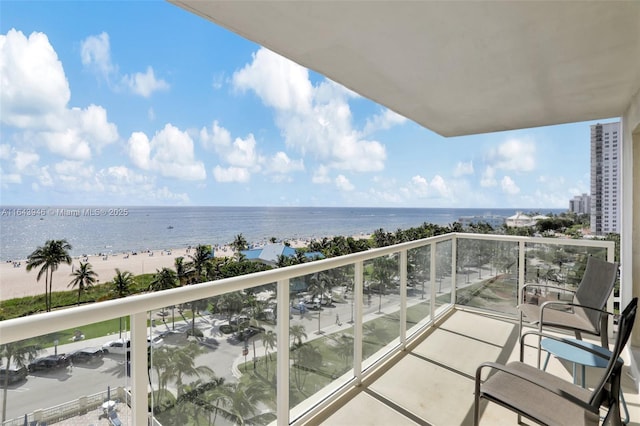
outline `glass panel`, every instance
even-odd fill
[[[527,285],[532,283],[557,287],[564,290],[551,290],[555,299],[564,300],[571,300],[573,296],[572,292],[576,290],[581,280],[585,270],[588,256],[591,255],[606,260],[606,249],[580,246],[572,246],[536,243],[526,245],[526,252],[525,281]],[[534,286],[534,293],[537,289],[546,297],[551,296],[545,292],[550,290]]]
[[[516,314],[517,296],[517,270],[518,250],[519,246],[517,242],[492,241],[473,239],[458,239],[457,254],[457,281],[456,303],[458,304],[510,314]]]
[[[150,397],[154,415],[161,424],[218,424],[269,423],[275,419],[276,403],[276,359],[274,354],[276,345],[276,284],[270,284],[170,307],[151,314],[156,322],[152,332],[154,339],[151,354],[151,386],[153,391]]]
[[[364,299],[363,338],[363,365],[365,369],[387,352],[383,348],[392,342],[399,341],[400,299],[399,290],[400,286],[399,275],[399,254],[388,255],[364,262],[364,289],[365,295]]]
[[[407,308],[406,327],[410,335],[413,327],[426,322],[430,315],[431,286],[430,279],[430,261],[431,245],[417,248],[408,251],[407,256],[408,261],[407,282]]]
[[[457,263],[458,267],[456,277],[457,290],[456,295],[456,303],[503,313],[514,314],[517,301],[517,284],[518,272],[516,267],[518,258],[518,243],[511,242],[470,239],[458,239]]]
[[[290,286],[291,313],[289,338],[290,344],[290,407],[296,407],[301,412],[353,376],[353,363],[354,343],[353,338],[354,308],[353,304],[354,268],[352,264],[344,267],[331,269],[291,279]],[[297,417],[294,412],[291,417]]]
[[[436,308],[437,308],[443,305],[453,303],[452,296],[452,279],[451,275],[452,265],[452,240],[446,240],[435,244],[436,252],[436,281],[434,284],[436,288]]]
[[[107,422],[108,415],[116,416],[125,424],[131,424],[132,415],[128,403],[129,380],[126,361],[127,323],[118,319],[88,324],[76,329],[66,330],[21,341],[0,345],[0,384],[7,402],[3,407],[2,420],[12,424],[21,424],[36,422],[51,424],[66,421],[70,424],[91,424],[102,420]],[[110,348],[108,353],[103,348]]]

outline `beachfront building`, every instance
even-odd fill
[[[569,201],[569,212],[579,214],[590,214],[591,210],[591,198],[588,194],[584,193],[575,197]]]
[[[256,402],[252,408],[274,407],[271,419],[276,424],[399,424],[470,425],[473,414],[474,371],[481,362],[518,359],[517,322],[514,313],[523,285],[536,279],[527,264],[553,271],[551,266],[532,256],[535,251],[574,253],[596,252],[614,261],[614,242],[452,233],[409,243],[249,275],[0,322],[3,344],[84,326],[88,323],[125,317],[131,325],[131,377],[121,376],[128,393],[118,399],[132,410],[125,423],[140,426],[149,424],[149,375],[155,371],[153,348],[149,370],[147,352],[148,318],[167,307],[268,285],[276,288],[278,317],[273,361],[260,363],[271,368],[264,379],[276,396],[267,404]],[[622,306],[640,294],[640,108],[640,2],[213,2],[174,0],[178,6],[233,31],[331,79],[446,137],[582,121],[621,117],[620,234],[620,290],[616,300]],[[328,307],[302,318],[290,313],[289,282],[295,278],[327,271],[350,277],[353,290],[341,306],[345,312],[338,318]],[[626,353],[623,387],[633,423],[640,420],[637,349],[640,344],[640,327],[635,328]],[[516,425],[516,415],[493,404],[483,405],[481,425]],[[53,404],[60,391],[35,394],[27,390],[8,398],[39,398],[37,413],[27,413],[31,422]],[[486,283],[487,277],[505,284],[504,291],[478,299],[471,291]],[[326,340],[331,350],[299,350],[309,337]],[[570,382],[571,369],[551,358],[548,370]],[[374,294],[363,293],[365,275],[380,282]],[[252,359],[253,347],[239,345],[232,352]],[[214,370],[225,351],[210,354]],[[92,379],[101,371],[85,369],[83,373]],[[307,324],[306,337],[292,326]],[[386,285],[397,278],[399,285],[390,292]],[[307,393],[299,392],[305,381],[313,386]],[[458,261],[464,261],[464,276],[458,273]],[[64,384],[64,376],[55,382],[56,390]],[[304,363],[306,358],[318,361],[313,367]],[[251,367],[233,373],[251,374]]]
[[[521,212],[517,212],[515,215],[511,216],[506,219],[505,224],[510,227],[527,227],[535,225],[533,218]]]
[[[621,192],[620,175],[622,140],[622,135],[619,121],[610,123],[591,125],[591,200],[591,232],[597,235],[602,235],[610,233],[619,233],[620,227],[620,196]]]

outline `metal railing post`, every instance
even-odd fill
[[[278,320],[277,325],[277,386],[276,392],[277,398],[277,406],[276,410],[277,416],[277,424],[283,426],[289,424],[289,327],[290,323],[289,318],[290,313],[289,294],[289,279],[277,281],[277,316]]]
[[[408,265],[408,251],[405,249],[400,252],[400,327],[400,343],[403,350],[406,346],[406,341],[407,327],[406,323],[407,317],[407,283],[408,273],[407,269]]]
[[[147,312],[139,312],[130,315],[131,339],[131,352],[130,369],[125,361],[125,368],[129,370],[131,374],[131,398],[132,418],[134,426],[147,426],[148,422],[148,386],[149,384],[147,350]],[[144,366],[144,368],[139,368],[139,366]]]
[[[355,262],[354,280],[355,278],[354,287],[355,320],[354,327],[354,346],[353,363],[354,373],[356,380],[356,385],[360,385],[362,381],[362,353],[363,345],[362,341],[363,337],[363,279],[364,267],[362,261]]]

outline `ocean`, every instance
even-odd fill
[[[262,244],[274,237],[278,240],[309,239],[340,235],[347,236],[369,234],[381,228],[388,232],[419,226],[425,222],[441,225],[451,224],[462,217],[492,215],[508,217],[521,210],[527,213],[528,209],[458,209],[436,208],[355,208],[287,207],[76,207],[34,207],[0,206],[0,261],[24,259],[48,239],[66,239],[72,245],[71,256],[119,253],[132,251],[174,249],[202,244],[221,245],[231,243],[237,234],[242,234],[249,243]],[[561,213],[567,209],[536,209],[542,213]]]

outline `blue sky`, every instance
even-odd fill
[[[567,208],[569,199],[589,190],[589,122],[453,138],[444,138],[321,76],[188,12],[162,1],[128,2],[18,2],[1,0],[0,5],[0,186],[1,205],[117,205],[301,206]]]

